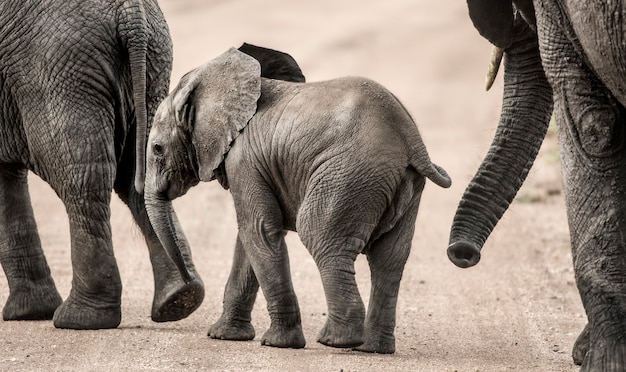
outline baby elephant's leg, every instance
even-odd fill
[[[343,348],[356,347],[364,342],[364,330],[365,308],[356,284],[354,262],[363,249],[371,230],[372,223],[366,224],[360,219],[371,219],[355,211],[354,200],[348,195],[337,197],[341,204],[330,207],[324,203],[325,195],[312,194],[301,209],[297,226],[300,239],[310,252],[320,272],[328,309],[328,318],[318,337],[318,342],[328,346]],[[329,190],[322,186],[321,190]]]
[[[301,348],[305,346],[305,339],[302,331],[300,310],[291,279],[287,248],[284,240],[283,219],[280,206],[271,188],[264,181],[260,175],[256,178],[252,175],[247,178],[245,182],[231,183],[231,190],[236,208],[240,240],[247,257],[265,297],[271,321],[270,327],[261,338],[261,344],[268,346],[291,348]]]
[[[398,191],[405,196],[396,195],[396,202],[408,197],[410,198],[403,215],[399,217],[391,229],[375,239],[366,251],[371,273],[371,287],[370,298],[365,326],[365,342],[356,349],[360,351],[389,354],[395,352],[395,341],[394,332],[396,321],[396,307],[400,283],[404,267],[409,255],[421,194],[424,184],[423,179],[412,182],[404,182]],[[383,223],[387,216],[383,216]]]
[[[318,337],[318,342],[327,346],[343,348],[356,347],[364,342],[364,330],[363,326],[365,315],[365,309],[356,283],[354,263],[365,242],[358,238],[351,237],[324,244],[327,249],[324,253],[320,254],[319,250],[312,250],[314,259],[319,269],[328,307],[328,318]]]
[[[251,314],[258,290],[259,285],[251,265],[245,253],[239,235],[237,238],[234,257],[230,275],[224,293],[223,308],[223,312],[219,320],[211,326],[208,333],[209,337],[216,339],[233,340],[252,340],[255,336],[255,331],[251,323]]]

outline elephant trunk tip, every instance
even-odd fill
[[[447,252],[448,258],[457,266],[461,268],[466,268],[471,267],[477,264],[480,260],[481,255],[480,253],[480,249],[473,244],[463,241],[460,241],[453,243],[448,247]]]

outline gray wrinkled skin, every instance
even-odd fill
[[[626,54],[623,47],[626,40],[623,31],[626,6],[622,1],[542,0],[529,1],[469,0],[470,16],[479,32],[497,46],[505,49],[505,83],[502,114],[499,127],[489,152],[462,198],[453,223],[448,251],[450,259],[459,266],[466,267],[476,264],[480,258],[480,249],[524,181],[545,135],[553,108],[558,128],[564,184],[576,281],[589,322],[574,345],[573,358],[583,371],[622,371],[626,369],[626,247],[624,232],[626,228],[626,160],[624,126],[626,115]],[[501,15],[495,10],[513,13],[516,8],[515,20],[503,26]]]
[[[294,83],[260,77],[259,63],[232,48],[222,55],[186,75],[159,107],[148,142],[146,181],[146,202],[150,218],[166,249],[175,251],[175,241],[168,230],[172,199],[181,195],[198,182],[216,179],[233,195],[239,228],[233,267],[225,290],[223,315],[209,330],[210,338],[248,340],[256,335],[250,321],[250,313],[260,285],[268,304],[272,324],[261,340],[264,345],[297,348],[305,346],[298,303],[292,285],[284,236],[286,230],[296,231],[319,267],[330,315],[317,340],[330,347],[353,347],[366,352],[391,353],[395,352],[395,310],[400,280],[410,249],[420,197],[427,177],[442,187],[450,187],[450,179],[442,169],[432,164],[413,120],[394,96],[375,82],[361,78],[345,78],[315,83]],[[354,261],[360,253],[366,254],[370,265],[372,289],[367,316],[355,282]]]
[[[172,58],[171,42],[168,29],[156,1],[109,1],[81,0],[55,1],[28,0],[0,2],[0,259],[10,287],[10,295],[3,309],[3,320],[54,318],[54,325],[61,328],[92,329],[116,327],[121,321],[120,302],[122,286],[112,248],[109,204],[113,190],[127,203],[148,244],[155,274],[155,295],[152,314],[154,320],[175,320],[186,316],[201,303],[203,290],[200,282],[185,284],[153,232],[145,211],[143,196],[134,189],[135,158],[143,165],[143,144],[148,121],[152,120],[156,107],[168,92]],[[70,222],[73,280],[70,295],[62,302],[49,271],[41,246],[27,188],[27,171],[34,172],[51,186],[64,203]],[[136,138],[140,138],[140,155],[136,157]],[[181,308],[181,298],[186,300]]]

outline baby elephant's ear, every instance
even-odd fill
[[[305,78],[299,66],[293,57],[287,53],[246,43],[245,43],[237,49],[255,58],[261,64],[261,76],[270,79],[281,80],[295,82],[305,82]]]
[[[201,181],[209,181],[215,178],[214,172],[223,160],[232,143],[256,112],[257,104],[261,91],[260,65],[255,59],[235,49],[231,48],[225,53],[201,66],[185,77],[189,86],[178,87],[181,99],[176,100],[174,109],[180,119],[189,121],[188,126],[191,130],[191,138],[198,162],[198,174]]]

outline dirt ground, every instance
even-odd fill
[[[472,269],[458,269],[447,259],[446,250],[450,225],[460,196],[488,148],[497,123],[502,89],[501,75],[491,92],[484,92],[484,79],[491,46],[478,35],[468,19],[465,1],[450,0],[330,0],[304,1],[272,0],[160,0],[161,5],[169,24],[175,47],[173,85],[186,72],[243,41],[289,52],[300,64],[309,82],[349,75],[361,75],[377,80],[397,95],[416,119],[433,160],[448,170],[454,181],[451,189],[441,189],[428,182],[423,195],[412,252],[404,274],[397,311],[397,352],[393,355],[373,355],[326,347],[314,341],[326,318],[326,307],[318,271],[295,234],[288,234],[293,279],[301,308],[307,347],[298,351],[261,347],[259,338],[270,324],[263,297],[259,296],[252,318],[258,337],[250,342],[215,341],[206,336],[209,325],[219,317],[224,286],[229,272],[236,233],[235,219],[231,196],[216,183],[200,184],[174,204],[193,250],[194,260],[206,285],[206,297],[201,307],[186,320],[162,324],[150,321],[153,282],[147,249],[125,206],[114,196],[112,218],[115,251],[123,280],[122,323],[118,329],[98,331],[55,330],[51,322],[0,322],[0,370],[169,370],[350,371],[576,371],[569,352],[586,320],[574,282],[555,135],[551,132],[523,189],[484,247],[482,262]],[[68,223],[64,208],[48,186],[33,175],[31,179],[32,196],[44,248],[62,297],[69,293],[71,278]],[[363,256],[357,262],[357,276],[364,302],[369,296],[368,269]],[[9,295],[5,277],[0,273],[0,305]]]

